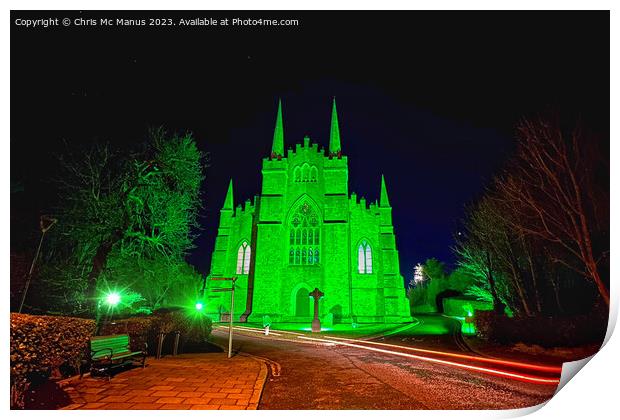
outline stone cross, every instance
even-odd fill
[[[319,302],[320,298],[324,296],[324,293],[319,290],[316,286],[315,289],[308,295],[314,298],[314,316],[312,322],[312,332],[321,332],[321,326],[319,318]]]

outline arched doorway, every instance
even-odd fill
[[[296,294],[295,305],[295,317],[310,317],[310,303],[309,290],[303,287],[298,290]]]

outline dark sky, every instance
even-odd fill
[[[54,153],[59,151],[64,140],[71,148],[99,141],[130,145],[143,140],[149,127],[162,125],[172,131],[192,131],[201,149],[210,155],[204,192],[203,229],[188,260],[204,273],[208,270],[218,217],[229,178],[234,178],[236,204],[259,193],[261,159],[270,152],[277,98],[282,97],[286,146],[292,146],[307,134],[315,141],[327,147],[331,97],[337,98],[343,150],[350,160],[350,189],[372,201],[378,198],[381,173],[385,174],[392,205],[403,276],[410,277],[414,265],[432,256],[453,264],[452,239],[467,203],[474,199],[512,151],[515,123],[525,115],[554,108],[570,118],[578,114],[594,129],[606,131],[609,125],[609,12],[159,12],[11,12],[11,181],[24,187],[11,197],[12,245],[31,235],[24,226],[36,226],[37,215],[48,210],[56,198],[50,181],[54,174]],[[61,27],[31,29],[15,26],[15,18],[73,17],[149,19],[147,18],[243,17],[299,19],[299,26],[281,27]]]

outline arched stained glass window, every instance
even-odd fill
[[[317,182],[318,175],[318,171],[317,167],[313,166],[312,165],[310,172],[310,182]]]
[[[308,203],[302,203],[296,210],[291,218],[289,227],[290,231],[290,240],[289,263],[296,265],[313,265],[319,263],[320,227],[318,215]],[[294,249],[295,257],[291,262],[290,254]]]
[[[237,261],[236,274],[249,274],[250,261],[251,255],[251,248],[247,242],[248,241],[243,241],[238,250]]]
[[[358,248],[358,273],[363,274],[372,274],[372,251],[370,245],[367,241],[363,240],[360,244]]]
[[[296,166],[293,171],[293,176],[294,182],[309,182],[316,183],[318,180],[318,168],[312,164],[312,166],[306,162],[301,165]]]
[[[358,248],[358,273],[365,273],[365,250],[361,243]]]

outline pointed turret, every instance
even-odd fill
[[[339,128],[338,121],[335,97],[333,101],[331,121],[330,137],[329,146],[329,155],[337,155],[341,152],[341,148]]]
[[[386,186],[384,177],[382,174],[381,182],[381,186],[380,199],[379,206],[382,207],[390,207],[390,204],[389,200]]]
[[[271,156],[273,157],[284,156],[284,138],[282,117],[281,99],[278,102],[278,108],[275,128],[274,131],[273,142]]]
[[[229,185],[225,200],[224,205],[222,209],[225,210],[231,210],[234,208],[233,189],[233,183],[231,178]]]

